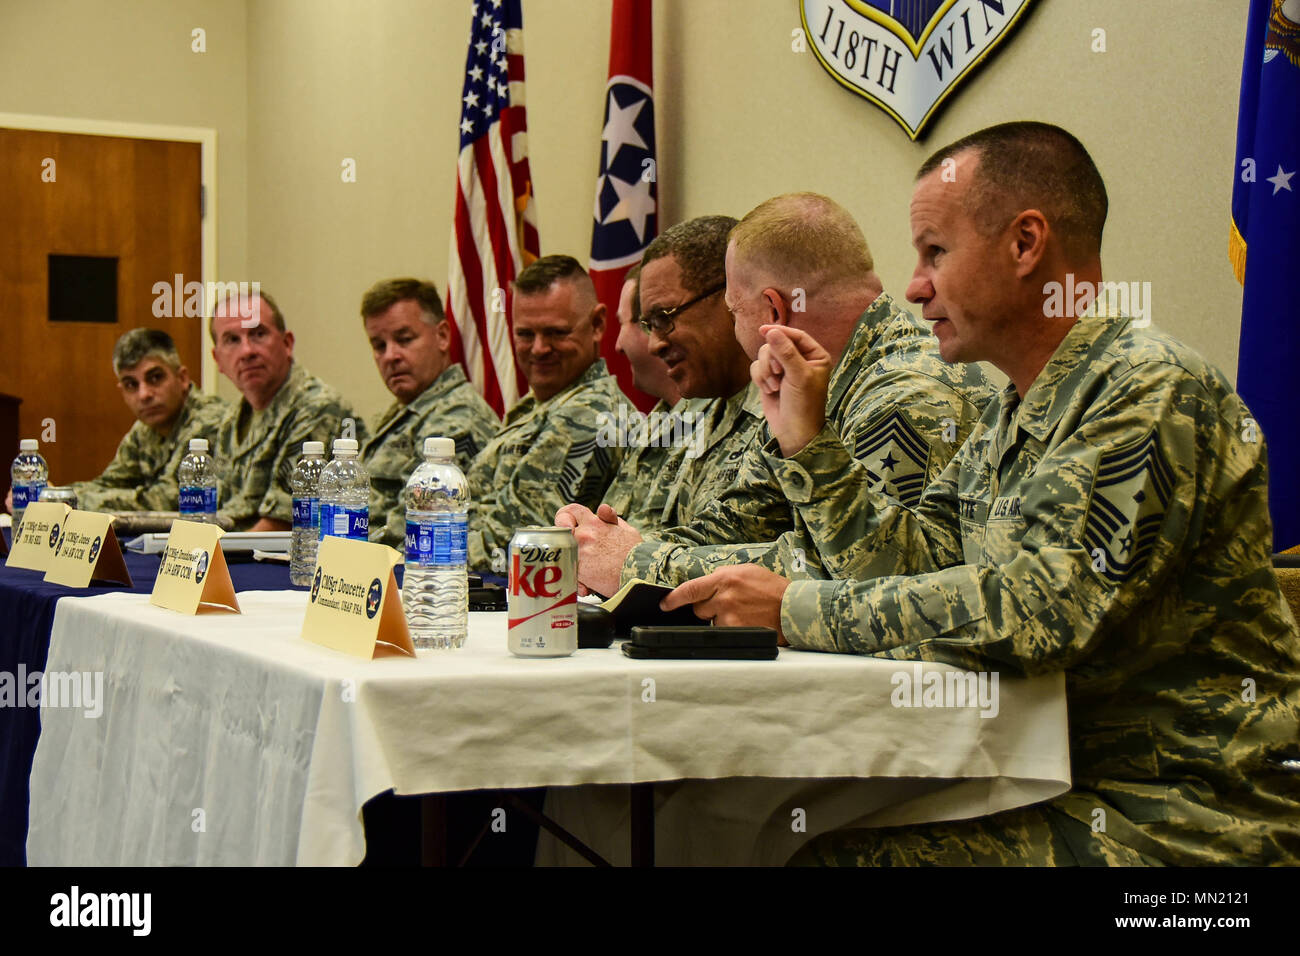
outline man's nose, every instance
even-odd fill
[[[934,297],[934,290],[929,278],[918,272],[913,275],[905,291],[905,297],[910,302],[920,304],[927,302]]]

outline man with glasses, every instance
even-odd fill
[[[550,524],[557,509],[570,500],[597,505],[625,454],[621,447],[597,440],[603,423],[619,420],[619,407],[624,405],[623,421],[636,414],[599,356],[607,309],[597,299],[591,279],[577,261],[568,255],[544,256],[522,270],[513,283],[513,343],[516,362],[528,381],[529,393],[507,412],[500,430],[475,459],[467,475],[471,491],[469,553],[470,567],[504,570],[506,548],[517,527]]]

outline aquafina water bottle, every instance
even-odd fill
[[[362,541],[368,541],[368,528],[370,484],[368,474],[358,459],[358,442],[354,439],[341,439],[333,441],[334,458],[322,470],[319,485],[320,512],[319,519],[321,541],[328,536],[344,537]]]
[[[215,523],[218,504],[218,491],[215,461],[208,455],[208,439],[190,439],[188,447],[189,451],[182,460],[178,470],[179,492],[179,512],[182,519],[196,522]]]
[[[402,592],[403,609],[416,648],[458,648],[464,645],[467,632],[467,533],[468,485],[455,460],[455,443],[448,437],[425,438],[423,460],[407,482],[405,490],[406,519],[405,564]]]
[[[20,443],[20,452],[13,462],[11,469],[11,483],[13,502],[13,515],[12,540],[16,543],[18,539],[19,529],[26,507],[37,502],[41,492],[48,485],[48,467],[46,461],[40,454],[38,441],[34,439],[22,439]]]
[[[319,523],[320,510],[319,481],[325,465],[323,442],[308,441],[303,443],[301,457],[290,480],[293,497],[293,518],[290,560],[290,580],[294,585],[311,586],[320,536]]]

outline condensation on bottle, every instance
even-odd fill
[[[402,592],[403,610],[416,648],[444,649],[462,647],[467,636],[468,615],[467,540],[469,491],[465,477],[456,464],[454,441],[445,437],[426,438],[423,447],[423,460],[407,482],[404,495],[406,511],[405,562]]]
[[[316,563],[320,532],[320,513],[319,482],[326,463],[324,459],[325,443],[317,441],[303,442],[301,457],[290,480],[293,502],[293,516],[290,561],[290,580],[294,585],[310,586]]]

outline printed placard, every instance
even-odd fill
[[[45,577],[46,582],[78,588],[88,587],[92,581],[116,583],[133,586],[112,526],[113,518],[109,515],[92,512],[74,510],[67,515],[54,546],[54,553]]]
[[[151,604],[188,614],[220,609],[241,612],[220,543],[223,532],[217,525],[176,519],[172,524],[150,600]]]
[[[415,651],[405,619],[393,569],[402,558],[397,551],[385,545],[332,536],[322,539],[301,634],[303,639],[365,659],[402,653],[414,656]]]
[[[71,508],[63,502],[36,502],[28,506],[24,514],[22,528],[12,528],[13,545],[6,563],[6,567],[21,568],[44,572],[48,570],[53,559],[55,547]]]

